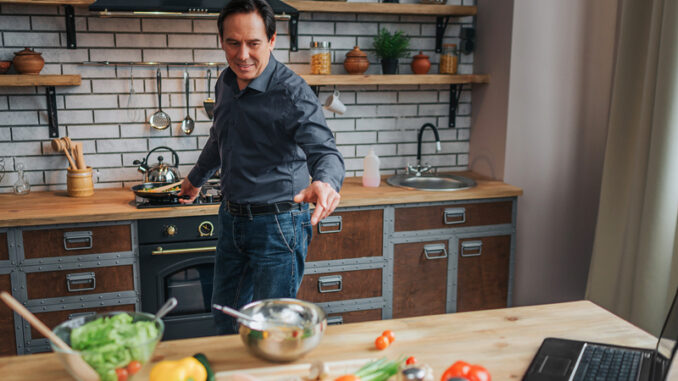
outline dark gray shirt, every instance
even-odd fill
[[[240,92],[234,71],[229,68],[220,75],[215,88],[216,105],[214,111],[214,119],[209,138],[188,178],[193,186],[201,186],[217,169],[221,167],[221,187],[225,199],[238,203],[269,203],[281,201],[291,201],[296,194],[309,185],[309,174],[314,179],[329,183],[337,192],[341,188],[345,173],[343,158],[336,148],[334,138],[326,122],[317,98],[305,81],[271,55],[268,65],[261,74]]]

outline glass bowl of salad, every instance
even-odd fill
[[[164,330],[164,322],[160,319],[155,319],[154,315],[141,312],[111,312],[107,313],[80,317],[63,322],[52,331],[71,347],[72,351],[63,350],[50,341],[51,346],[67,370],[74,378],[79,380],[78,369],[74,369],[73,362],[69,360],[74,354],[78,355],[97,372],[101,381],[122,381],[133,379],[135,374],[149,361],[158,342],[162,337]]]

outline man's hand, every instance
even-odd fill
[[[180,191],[177,196],[187,195],[191,197],[188,199],[183,199],[179,198],[179,202],[183,204],[189,204],[193,202],[199,194],[200,187],[194,187],[190,182],[186,176],[182,182]]]
[[[325,218],[333,212],[338,205],[340,200],[340,195],[327,183],[319,181],[313,181],[309,186],[298,193],[294,198],[294,202],[300,203],[302,202],[315,203],[315,209],[311,217],[311,224],[315,226],[319,221]]]

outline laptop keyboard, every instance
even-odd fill
[[[620,381],[625,380],[636,381],[641,359],[641,352],[605,346],[601,346],[588,344],[585,348],[573,380],[576,381],[606,381],[611,380]]]

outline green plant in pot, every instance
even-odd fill
[[[374,39],[374,47],[377,57],[381,58],[382,69],[384,74],[395,74],[398,66],[398,59],[400,58],[409,57],[409,52],[408,51],[410,39],[401,31],[397,31],[392,34],[384,28],[380,28],[378,35]]]

